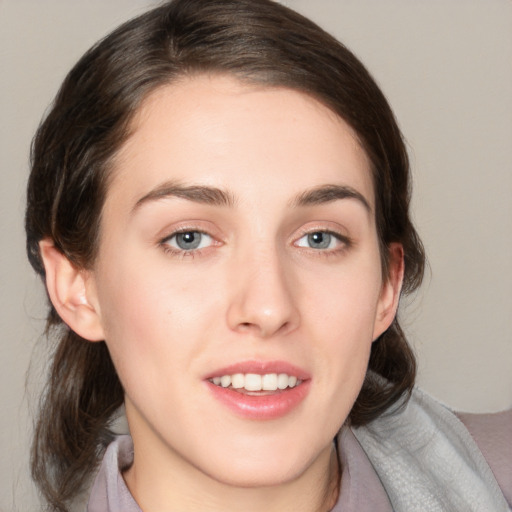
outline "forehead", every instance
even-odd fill
[[[148,190],[166,179],[221,187],[245,193],[257,192],[262,183],[269,189],[281,191],[282,195],[295,195],[304,189],[327,183],[349,185],[364,194],[370,204],[374,203],[369,160],[351,127],[331,110],[312,97],[291,89],[245,84],[232,77],[199,75],[182,79],[175,83],[161,87],[148,96],[133,119],[131,135],[116,156],[113,177],[108,195],[121,194],[134,200],[141,191]]]

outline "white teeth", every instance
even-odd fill
[[[287,374],[282,373],[278,375],[277,380],[277,388],[281,390],[286,389],[288,386],[289,381],[288,376]]]
[[[229,375],[224,375],[223,377],[222,375],[220,382],[221,386],[225,388],[230,386],[231,384],[231,376]]]
[[[283,390],[287,388],[293,388],[302,382],[295,376],[290,376],[284,373],[278,374],[273,373],[261,375],[257,374],[244,374],[238,373],[238,374],[218,376],[211,379],[212,383],[226,388],[231,386],[235,389],[244,389],[248,391],[270,391]]]
[[[272,391],[277,389],[277,374],[273,373],[275,374],[266,374],[262,376],[262,389],[265,390]]]
[[[231,378],[231,383],[232,387],[236,389],[240,389],[244,387],[245,380],[243,374],[233,374]]]
[[[262,390],[262,377],[261,375],[253,374],[246,374],[245,377],[245,382],[244,386],[246,390],[251,391],[258,391]]]

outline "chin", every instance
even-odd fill
[[[231,468],[226,468],[224,471],[217,467],[216,473],[209,476],[221,483],[232,487],[245,488],[260,488],[278,486],[295,480],[303,474],[307,467],[305,464],[297,466],[288,464],[279,464],[274,461],[269,461],[271,464],[253,466],[246,464],[233,465]]]
[[[242,455],[233,451],[229,454],[217,455],[209,460],[221,461],[220,465],[216,464],[206,472],[210,477],[224,484],[235,487],[252,488],[272,487],[294,481],[299,478],[322,457],[330,457],[332,444],[330,441],[327,446],[318,450],[311,450],[311,444],[308,450],[304,449],[304,445],[299,443],[295,446],[289,446],[282,450],[270,449],[255,449],[254,453],[249,453],[246,449]]]

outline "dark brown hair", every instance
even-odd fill
[[[81,268],[92,268],[99,242],[101,213],[114,157],[130,133],[130,123],[141,102],[155,89],[186,75],[201,73],[228,73],[250,83],[287,87],[312,95],[342,117],[355,131],[371,161],[376,201],[376,219],[384,273],[387,269],[388,245],[394,241],[403,244],[405,256],[404,294],[416,289],[422,280],[424,264],[423,248],[409,218],[410,181],[408,157],[400,131],[385,97],[364,67],[348,49],[309,20],[283,6],[268,0],[173,0],[121,26],[85,54],[67,76],[47,116],[35,136],[32,149],[32,167],[27,194],[26,227],[28,260],[43,279],[45,274],[38,243],[47,237],[72,263]],[[47,331],[55,343],[47,385],[41,400],[32,449],[32,474],[51,510],[65,511],[97,464],[100,455],[112,437],[108,420],[123,401],[123,390],[104,342],[90,344],[65,326],[50,303]],[[415,359],[396,318],[390,328],[373,345],[366,379],[348,420],[354,425],[362,425],[374,419],[402,397],[408,397],[415,380]]]

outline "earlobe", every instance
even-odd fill
[[[65,255],[56,248],[51,240],[44,239],[39,244],[42,259],[45,267],[47,288],[50,299],[61,319],[74,331],[81,337],[90,341],[104,341],[104,334],[97,306],[93,306],[87,295],[86,281],[88,276],[86,272],[72,264]]]
[[[388,274],[383,282],[377,310],[373,339],[376,340],[391,324],[396,316],[404,274],[404,255],[402,243],[393,243],[388,246],[389,254]]]

